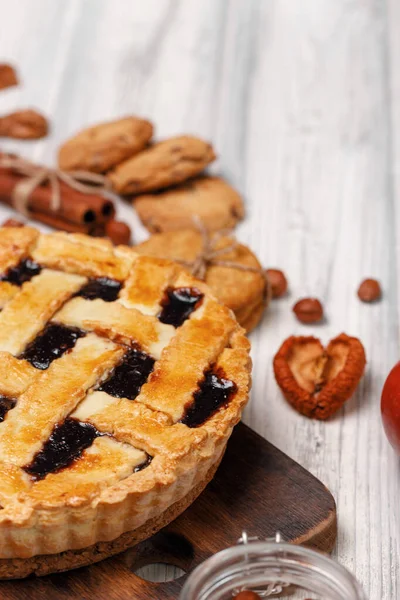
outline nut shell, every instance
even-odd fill
[[[275,356],[273,363],[275,378],[288,402],[299,412],[307,417],[325,420],[334,414],[353,394],[365,369],[366,359],[364,348],[358,339],[343,333],[331,340],[325,351],[319,339],[312,337],[289,337],[282,345]]]

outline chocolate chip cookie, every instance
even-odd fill
[[[242,199],[238,192],[225,181],[219,177],[205,176],[198,176],[176,187],[167,189],[158,193],[148,194],[138,196],[133,199],[133,205],[145,227],[152,233],[190,228],[194,228],[194,216],[199,217],[205,228],[210,231],[214,231],[227,228],[233,228],[244,216],[244,208]]]
[[[148,149],[116,166],[109,176],[114,190],[122,195],[139,194],[168,187],[186,180],[202,172],[207,165],[217,158],[211,144],[192,136],[179,136],[162,141],[153,145]]]
[[[189,270],[197,277],[202,277],[219,300],[233,310],[239,323],[249,332],[258,324],[269,302],[270,294],[270,288],[263,269],[257,258],[249,248],[237,242],[232,238],[227,236],[221,237],[216,234],[210,234],[210,240],[211,252],[204,253],[204,239],[199,231],[187,229],[156,234],[134,248],[138,253],[159,258],[165,258],[179,262]],[[200,255],[204,256],[203,265],[199,259]],[[229,266],[223,265],[225,261]],[[219,253],[225,248],[225,252]]]
[[[153,126],[149,121],[131,116],[114,121],[99,124],[83,130],[63,144],[59,150],[58,159],[59,167],[63,170],[86,170],[99,173],[105,172],[119,163],[141,151],[149,142],[153,134]]]

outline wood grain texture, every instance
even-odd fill
[[[99,600],[123,600],[129,597],[145,600],[156,599],[177,600],[184,580],[158,584],[150,583],[135,575],[137,569],[155,561],[181,568],[188,573],[206,559],[219,551],[236,544],[243,530],[250,531],[261,539],[274,537],[278,529],[286,540],[329,552],[334,545],[337,531],[335,502],[328,490],[313,476],[245,425],[241,424],[235,428],[219,470],[207,488],[188,510],[156,535],[121,554],[102,563],[64,573],[10,582],[2,581],[0,587],[0,600],[53,600],[57,590],[57,598],[73,599],[92,598],[94,593]],[[123,535],[114,543],[96,545],[93,550],[68,553],[68,564],[84,564],[124,548],[127,536]],[[36,566],[40,575],[54,566],[43,564]],[[62,553],[62,560],[66,559],[66,553]],[[173,505],[170,510],[177,513]]]
[[[36,143],[8,142],[4,146],[51,165],[59,142],[86,124],[134,112],[154,119],[159,137],[186,132],[212,139],[221,157],[215,169],[225,174],[245,194],[248,216],[237,232],[241,241],[248,242],[266,266],[284,268],[290,281],[290,296],[273,304],[262,325],[252,335],[255,385],[245,421],[322,480],[332,491],[338,505],[339,535],[336,552],[339,560],[357,575],[370,599],[395,600],[400,597],[400,464],[384,437],[380,423],[379,398],[385,375],[399,356],[400,239],[400,10],[398,0],[204,0],[113,0],[66,0],[60,4],[50,0],[0,1],[3,17],[0,23],[1,57],[19,65],[23,84],[0,94],[0,112],[27,106],[37,107],[52,117],[53,129],[50,138]],[[360,337],[367,351],[368,371],[355,396],[337,417],[325,424],[299,417],[283,400],[272,375],[271,358],[284,338],[293,333],[317,333],[324,342],[342,331]],[[290,312],[291,304],[302,295],[318,295],[325,304],[328,322],[317,328],[300,326]],[[355,295],[359,281],[366,276],[379,277],[384,289],[384,301],[372,306],[360,304]],[[129,207],[121,205],[119,211],[134,227],[137,239],[146,237]]]

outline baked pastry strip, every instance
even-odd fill
[[[1,374],[0,385],[0,394],[11,398],[15,398],[22,394],[27,388],[41,373],[41,371],[33,367],[28,361],[20,359],[16,359],[13,355],[7,352],[0,351],[0,370]]]
[[[56,472],[47,474],[45,478],[33,484],[27,496],[34,502],[40,502],[43,506],[49,503],[53,505],[59,501],[68,503],[90,498],[99,494],[101,490],[131,475],[137,467],[146,462],[147,458],[146,453],[127,444],[121,443],[110,437],[105,436],[96,438],[91,446],[84,450],[80,458],[66,468]]]
[[[123,398],[115,398],[103,392],[94,392],[86,397],[71,416],[93,424],[99,431],[111,433],[119,441],[128,443],[143,450],[150,456],[161,454],[170,457],[177,457],[190,451],[191,445],[200,443],[206,438],[202,429],[191,429],[180,423],[174,425],[168,415],[151,410],[142,404]]]
[[[30,489],[32,483],[28,474],[19,467],[13,464],[0,462],[0,504],[2,508],[6,507],[8,503],[11,503],[15,501],[15,496]]]
[[[6,281],[0,281],[0,308],[1,310],[15,295],[19,290],[19,287],[10,283]]]
[[[107,376],[109,372],[120,360],[125,351],[111,342],[93,335],[88,335],[79,339],[73,349],[56,360],[37,378],[19,398],[16,406],[8,414],[4,422],[0,424],[0,456],[7,456],[7,461],[21,467],[30,463],[35,455],[40,450],[51,434],[55,424],[62,422],[85,396],[88,390]]]
[[[60,307],[73,294],[86,282],[86,278],[75,275],[44,269],[40,274],[23,284],[20,290],[4,308],[0,314],[0,350],[5,351],[18,356]]]
[[[231,334],[237,326],[236,322],[231,318],[229,310],[212,299],[206,299],[201,308],[194,312],[189,319],[184,322],[163,352],[148,380],[142,387],[139,395],[136,400],[155,410],[168,414],[175,423],[182,418],[186,407],[193,402],[193,393],[198,387],[199,382],[203,379],[204,373],[216,360],[228,343]]]
[[[143,256],[139,256],[135,261],[133,265],[129,276],[125,283],[118,300],[123,305],[128,308],[135,308],[145,314],[153,315],[157,315],[160,310],[160,307],[166,288],[172,284],[175,278],[181,269],[176,264],[172,263],[168,264],[165,260],[159,260]]]
[[[122,342],[129,346],[138,344],[142,350],[156,358],[160,356],[162,349],[169,343],[176,330],[170,325],[163,324],[155,317],[143,314],[135,309],[129,309],[118,302],[106,302],[100,299],[88,300],[77,297],[66,303],[60,311],[54,316],[53,321],[64,325],[78,327],[87,331],[93,331],[100,336],[104,336],[117,342]]]
[[[122,252],[119,254],[108,240],[97,240],[78,234],[69,235],[61,233],[41,235],[35,248],[32,253],[34,260],[44,266],[72,273],[76,273],[92,277],[108,277],[121,281],[127,278],[131,266],[137,255],[133,252],[127,253]]]
[[[20,228],[4,227],[0,229],[0,273],[4,274],[9,268],[17,265],[21,260],[29,255],[39,237],[39,232],[33,228],[27,227]]]
[[[23,284],[21,288],[4,308],[0,314],[0,351],[6,351],[15,355],[19,355],[53,315],[72,294],[79,290],[86,281],[86,278],[79,276],[45,269],[30,281]]]

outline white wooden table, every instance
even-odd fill
[[[33,105],[52,117],[52,135],[37,143],[11,142],[1,145],[38,161],[53,164],[59,143],[81,126],[131,113],[149,117],[157,124],[157,137],[191,132],[212,140],[221,156],[216,169],[226,175],[246,196],[247,218],[238,230],[238,237],[251,246],[266,266],[280,266],[289,276],[291,296],[274,304],[260,327],[252,335],[255,385],[245,421],[326,483],[337,499],[339,522],[337,558],[358,576],[370,600],[400,599],[399,551],[400,541],[400,467],[382,432],[379,403],[384,376],[399,357],[400,163],[400,0],[63,0],[1,0],[0,38],[2,58],[18,65],[23,85],[0,94],[0,113]],[[325,341],[343,331],[361,337],[368,355],[368,371],[355,396],[337,418],[325,424],[302,418],[284,402],[274,380],[270,360],[284,338],[293,333],[315,333]],[[290,310],[294,300],[303,295],[319,295],[327,310],[327,323],[317,328],[306,328],[295,322]],[[362,305],[354,294],[363,276],[377,276],[385,290],[384,300],[375,306]],[[120,214],[133,225],[137,241],[146,237],[129,207],[120,206]],[[11,211],[0,209],[1,221]]]

